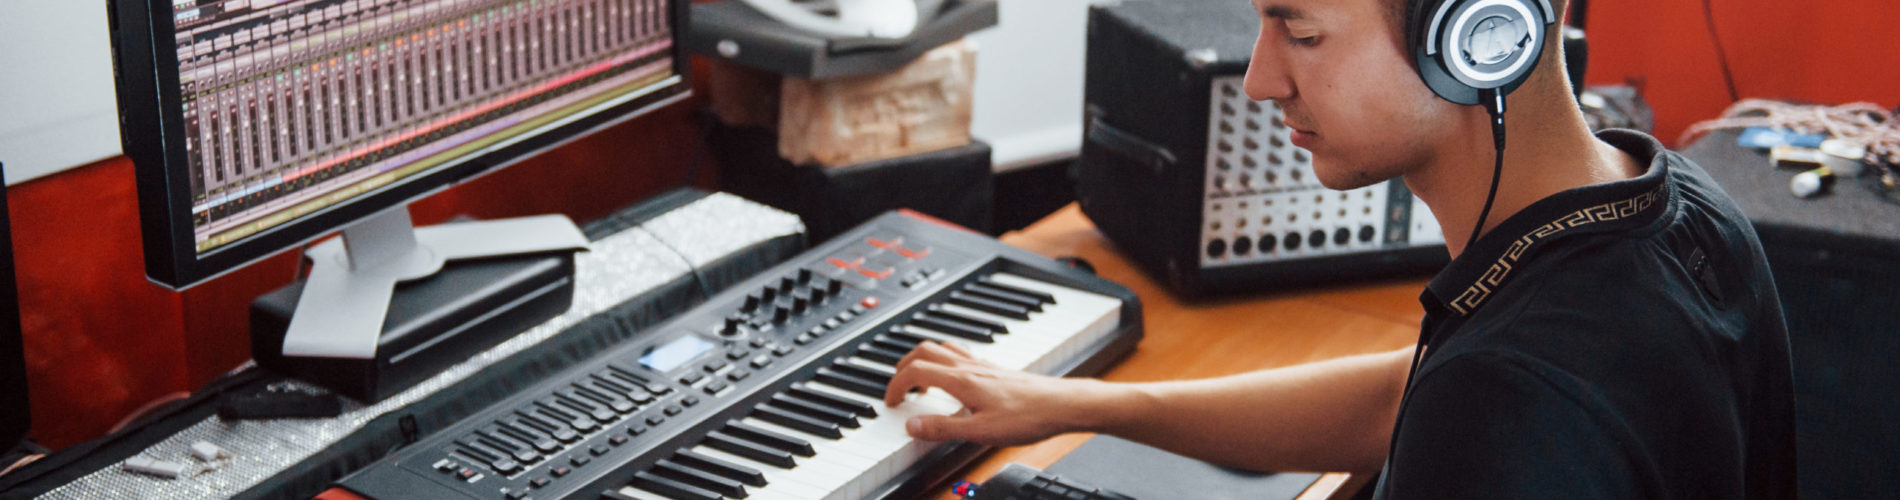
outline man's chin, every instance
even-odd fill
[[[1315,176],[1321,185],[1329,189],[1342,191],[1360,188],[1380,183],[1388,180],[1363,169],[1355,168],[1337,160],[1326,160],[1315,154],[1314,158],[1313,169]]]

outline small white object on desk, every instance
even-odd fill
[[[223,449],[214,444],[207,441],[198,441],[190,446],[192,456],[203,462],[210,462],[227,456]]]
[[[180,463],[161,460],[143,456],[136,456],[125,460],[124,465],[125,471],[150,475],[168,479],[175,479],[183,473],[186,466]]]

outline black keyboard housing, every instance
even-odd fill
[[[441,498],[508,499],[510,492],[530,498],[593,498],[631,482],[635,474],[689,446],[728,421],[749,415],[755,406],[841,357],[850,355],[858,341],[877,335],[965,283],[1000,271],[1120,299],[1120,317],[1113,332],[1058,365],[1056,375],[1097,375],[1133,350],[1143,333],[1139,302],[1127,288],[976,233],[907,212],[890,212],[730,288],[703,303],[593,356],[343,479],[341,487],[370,498]],[[520,468],[502,468],[465,449],[482,438],[477,431],[496,433],[497,420],[522,427],[519,409],[558,425],[542,405],[594,422],[556,450],[508,457]],[[793,286],[801,296],[835,278],[847,282],[834,297],[774,325],[769,319],[747,319],[735,336],[720,332],[751,296],[799,276],[801,269],[814,271],[811,283]],[[877,489],[876,499],[918,496],[985,450],[971,443],[952,442],[939,446],[931,455]],[[690,335],[709,342],[713,347],[668,370],[659,371],[641,364],[641,357]],[[714,379],[731,387],[710,395],[704,382],[689,388],[680,380],[690,372],[706,376],[705,365],[716,359],[751,371],[743,380]],[[645,386],[654,399],[627,413],[617,413],[603,400],[587,398],[611,389]],[[799,335],[855,309],[863,311],[802,346],[794,341]],[[863,272],[836,267],[830,259],[864,257]],[[603,419],[588,415],[556,393],[593,404]],[[915,258],[872,245],[898,240]],[[486,443],[472,446],[493,456],[509,452]],[[771,358],[770,365],[755,369],[749,361],[762,354]],[[773,346],[792,346],[791,352],[773,355]],[[868,279],[884,266],[891,266],[882,279]],[[747,350],[747,355],[728,360],[727,352]],[[876,308],[862,308],[867,297],[878,301]],[[577,385],[595,390],[592,395],[574,391]],[[751,327],[760,322],[770,327],[762,331]],[[916,283],[918,275],[936,276]]]

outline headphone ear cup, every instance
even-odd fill
[[[1502,94],[1507,94],[1523,84],[1535,69],[1546,41],[1546,29],[1551,22],[1547,0],[1414,0],[1408,17],[1407,38],[1419,76],[1440,98],[1462,105],[1480,104],[1482,91],[1495,89]]]

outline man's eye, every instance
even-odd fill
[[[1316,45],[1319,40],[1319,36],[1315,35],[1316,36],[1298,37],[1289,37],[1289,43],[1297,46],[1310,47]]]

